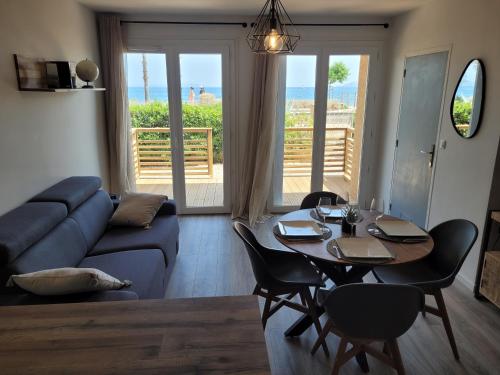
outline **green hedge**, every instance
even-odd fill
[[[223,138],[222,127],[222,103],[208,105],[203,105],[183,104],[182,108],[183,124],[183,128],[212,128],[213,142],[214,162],[222,162],[222,142]],[[131,102],[129,106],[132,127],[139,128],[170,127],[168,103],[155,101],[144,104]],[[167,139],[170,135],[167,133],[142,133],[140,139]],[[205,134],[187,133],[184,139],[205,139]]]

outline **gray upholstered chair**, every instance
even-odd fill
[[[441,290],[452,284],[470,250],[477,239],[478,231],[476,225],[467,220],[457,219],[442,223],[432,229],[430,234],[434,242],[434,247],[430,255],[418,262],[396,266],[378,266],[373,271],[377,279],[384,283],[413,285],[422,289],[426,294],[433,295],[437,304],[437,309],[430,306],[425,306],[423,313],[428,312],[442,318],[445,329],[455,358],[460,359]]]
[[[281,308],[285,306],[310,315],[318,334],[322,331],[320,322],[316,312],[317,307],[311,294],[310,287],[318,288],[324,285],[316,268],[302,255],[295,253],[266,248],[259,243],[250,229],[241,222],[233,222],[233,228],[237,234],[243,241],[250,259],[257,286],[256,284],[253,294],[266,298],[262,318],[262,322],[264,329],[269,318]],[[298,293],[302,303],[300,304],[292,300]],[[325,343],[323,347],[327,356],[329,352]]]
[[[328,320],[312,350],[313,355],[320,345],[324,344],[326,337],[330,331],[340,337],[340,341],[331,375],[338,374],[340,367],[356,355],[363,352],[369,354],[396,369],[399,375],[404,374],[404,368],[396,339],[406,332],[412,325],[424,305],[424,294],[419,288],[411,286],[382,284],[360,284],[346,284],[331,291],[321,290],[318,296],[318,301],[325,309],[328,316]],[[384,342],[384,348],[382,352],[377,350],[370,345],[373,342]],[[347,344],[353,345],[351,349],[347,350]]]
[[[313,192],[309,194],[305,197],[304,198],[301,203],[300,209],[305,209],[312,208],[316,207],[318,203],[320,198],[323,197],[330,198],[334,206],[336,203],[337,198],[337,194],[330,192],[325,191],[322,191],[318,192]]]

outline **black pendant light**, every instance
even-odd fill
[[[293,52],[300,38],[291,20],[283,6],[280,0],[267,0],[256,21],[252,24],[252,28],[247,36],[247,40],[252,51],[256,53],[285,54]]]

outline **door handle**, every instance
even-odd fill
[[[429,155],[430,157],[429,163],[429,167],[432,168],[433,166],[435,150],[435,145],[433,144],[430,152],[424,151],[425,150],[420,150],[421,155],[422,154]]]

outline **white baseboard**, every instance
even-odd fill
[[[474,290],[474,281],[473,281],[459,273],[457,276],[457,279],[461,282],[469,289],[472,291]]]

